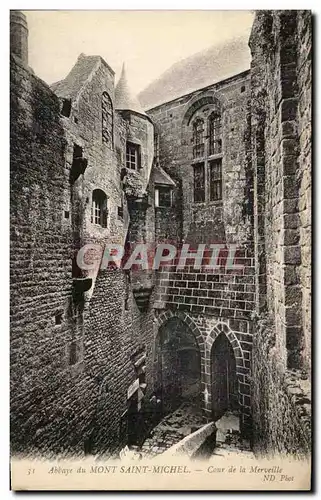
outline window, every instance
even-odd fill
[[[194,203],[209,203],[207,202],[221,203],[222,199],[222,176],[223,156],[222,111],[219,101],[213,98],[210,105],[204,101],[197,110],[192,109],[193,115],[192,121],[190,121],[190,135],[192,146],[190,146],[189,158],[192,158],[191,165],[193,169],[194,189]]]
[[[113,145],[113,113],[112,102],[107,92],[102,93],[102,142],[108,145],[111,146]]]
[[[204,120],[200,118],[197,118],[193,123],[193,145],[194,143],[193,152],[193,156],[194,158],[203,157],[204,155],[204,144],[205,140],[204,133],[205,132],[204,125]]]
[[[214,160],[209,163],[210,167],[210,201],[222,200],[222,160],[220,159],[216,159],[218,160]]]
[[[78,360],[78,352],[77,345],[76,341],[72,341],[69,346],[69,365],[71,365],[71,366],[76,364]]]
[[[92,203],[92,207],[91,222],[102,227],[107,227],[107,218],[108,214],[107,207],[107,196],[102,190],[98,189],[93,191]]]
[[[159,134],[155,133],[154,134],[154,157],[156,165],[160,164],[159,163]]]
[[[204,202],[205,200],[205,170],[204,163],[199,163],[195,165],[194,166],[194,201],[195,203]]]
[[[171,207],[172,205],[172,189],[166,186],[160,186],[156,188],[155,189],[155,207]]]
[[[64,98],[63,100],[62,98],[62,103],[61,114],[66,117],[70,117],[71,111],[71,99],[68,99]]]
[[[140,166],[140,146],[136,144],[128,142],[127,141],[126,150],[126,168],[136,170],[141,167]]]
[[[209,155],[218,154],[222,153],[222,148],[221,125],[221,115],[214,111],[209,118]]]
[[[83,151],[82,147],[76,144],[74,144],[73,153],[73,159],[82,158],[83,156]]]
[[[55,325],[61,325],[62,323],[63,314],[62,312],[58,312],[57,314],[56,312],[55,319]]]
[[[123,204],[122,206],[118,206],[117,209],[117,213],[118,219],[123,219],[124,215],[124,213]]]

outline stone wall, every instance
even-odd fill
[[[307,451],[310,441],[308,420],[310,409],[309,375],[311,335],[310,326],[310,260],[311,242],[310,238],[311,222],[311,104],[310,100],[311,90],[310,62],[311,54],[311,17],[308,11],[259,11],[256,16],[250,40],[252,54],[251,77],[251,123],[255,216],[255,252],[257,300],[256,309],[259,319],[256,325],[253,346],[253,408],[255,445],[262,451],[295,453]],[[280,410],[283,417],[282,425],[279,420]],[[301,397],[294,398],[293,393]]]
[[[159,159],[161,167],[177,182],[174,191],[174,208],[177,214],[181,214],[181,220],[177,221],[169,214],[170,209],[158,209],[156,216],[156,237],[175,245],[180,249],[183,242],[190,245],[190,250],[195,250],[198,244],[206,244],[202,266],[197,270],[192,259],[187,259],[185,267],[177,269],[178,258],[162,265],[157,277],[158,281],[155,308],[162,310],[170,309],[174,314],[183,312],[193,317],[198,316],[210,321],[222,321],[232,324],[231,328],[239,342],[242,356],[247,356],[241,369],[250,376],[251,333],[249,326],[255,305],[255,282],[253,228],[253,190],[250,165],[247,156],[249,104],[249,74],[247,72],[157,107],[148,112],[154,122],[159,135]],[[193,164],[192,121],[196,115],[202,116],[210,113],[216,106],[220,107],[222,116],[222,200],[210,202],[207,194],[205,203],[194,203],[193,194]],[[226,247],[221,250],[219,266],[214,270],[205,270],[204,266],[209,263],[211,255],[210,244],[222,244]],[[240,395],[241,407],[248,417],[249,379],[247,379]],[[234,263],[239,266],[239,270],[227,268],[227,245],[236,244]],[[242,340],[246,337],[247,343],[243,345]],[[246,406],[242,396],[246,395]]]
[[[139,222],[130,219],[126,198],[122,192],[121,171],[125,164],[125,144],[129,126],[114,112],[114,148],[102,143],[101,94],[107,89],[113,101],[113,76],[102,60],[78,99],[73,103],[70,117],[60,115],[63,96],[57,97],[46,84],[34,76],[31,70],[13,58],[11,65],[11,356],[11,444],[13,453],[40,453],[44,455],[74,453],[114,453],[127,442],[127,424],[128,390],[143,371],[147,387],[143,383],[140,398],[151,393],[153,326],[151,305],[141,312],[134,297],[131,273],[109,269],[97,271],[89,292],[75,296],[75,284],[79,278],[73,267],[74,251],[85,243],[94,242],[103,246],[108,242],[124,242],[130,225],[137,227],[130,233],[137,235],[137,228],[142,223],[150,238],[154,233],[154,208],[150,207]],[[91,223],[92,190],[103,189],[108,197],[108,218],[107,229]],[[73,182],[70,177],[75,144],[82,147],[82,153],[87,162],[86,171]],[[150,132],[152,125],[144,118],[148,125],[145,132],[148,154],[142,139],[142,153],[149,157],[153,138]],[[118,217],[121,205],[127,217]]]
[[[244,435],[251,436],[252,425],[251,414],[251,362],[252,340],[252,329],[251,322],[244,320],[236,320],[224,318],[216,318],[203,314],[192,314],[184,312],[168,309],[165,311],[158,311],[154,325],[154,334],[156,339],[166,327],[167,323],[172,319],[178,319],[185,325],[186,331],[190,331],[193,335],[200,355],[201,365],[201,407],[206,421],[210,421],[213,417],[212,400],[212,363],[211,359],[212,347],[215,341],[220,334],[224,334],[230,343],[233,350],[236,363],[237,391],[238,401],[240,412],[240,418],[241,428]],[[156,389],[159,381],[157,377],[157,365],[154,371],[154,385]],[[153,356],[156,364],[158,359],[156,351]]]

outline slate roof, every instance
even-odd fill
[[[51,89],[59,96],[67,98],[75,99],[85,83],[88,78],[95,67],[102,59],[100,56],[87,56],[81,53],[78,58],[76,63],[66,77],[66,78],[51,85]]]
[[[128,84],[126,72],[124,63],[123,65],[122,72],[120,78],[116,86],[115,91],[115,110],[127,110],[134,111],[141,114],[146,115],[146,114],[136,96],[133,95],[130,88]]]
[[[222,44],[212,46],[174,64],[157,79],[144,89],[138,96],[139,101],[145,110],[149,109],[215,83],[221,81],[250,69],[250,51],[248,45],[248,36],[235,38]]]
[[[155,166],[154,177],[154,182],[155,184],[171,186],[175,186],[175,183],[169,175],[158,165],[159,166]]]

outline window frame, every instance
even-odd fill
[[[206,140],[205,127],[205,120],[198,116],[193,120],[192,127],[193,125],[193,136],[192,140],[193,144],[193,158],[195,159],[204,157],[205,153],[205,144]],[[200,154],[196,154],[199,149],[201,152]],[[201,128],[199,126],[200,124]]]
[[[97,226],[101,227],[105,229],[108,227],[108,198],[105,192],[100,189],[94,189],[92,193],[91,217],[91,223]]]
[[[191,141],[192,145],[189,156],[193,170],[193,203],[198,204],[223,204],[223,168],[224,164],[223,141],[223,113],[218,102],[210,106],[207,104],[199,108],[194,114],[188,125],[192,135]],[[195,140],[198,141],[195,134],[196,126],[202,121],[204,124],[204,129],[201,134],[204,140],[204,151],[199,151],[197,157],[195,153]],[[204,164],[204,187],[196,187],[195,182],[195,167],[200,164]],[[220,165],[217,179],[213,178],[212,166],[215,162]]]
[[[101,99],[101,105],[102,107],[101,112],[102,134],[102,143],[108,146],[113,147],[114,119],[113,106],[111,98],[107,91],[103,91]]]
[[[203,162],[198,162],[193,164],[193,200],[195,204],[204,203],[205,203],[206,199],[206,168],[204,160]],[[195,172],[196,174],[196,168],[200,168],[198,167],[202,167],[203,173],[203,180],[202,187],[200,187],[196,188],[196,177]],[[203,194],[201,198],[203,199],[196,199],[196,193],[200,193],[201,191]]]
[[[217,202],[222,200],[222,158],[217,158],[208,161],[209,169],[209,202]],[[219,196],[214,196],[215,191],[219,191]],[[212,167],[218,168],[216,173],[213,172],[214,168]],[[218,187],[218,190],[214,189],[214,186]]]
[[[164,209],[172,208],[173,204],[173,191],[172,187],[165,185],[156,185],[155,188],[155,208],[162,208],[160,209],[166,208]],[[165,189],[168,191],[169,195],[170,204],[168,205],[161,205],[160,202],[160,191],[161,189]]]
[[[141,148],[140,144],[135,143],[131,141],[127,141],[126,144],[126,168],[130,170],[133,170],[138,171],[141,167]],[[130,166],[134,164],[134,167]],[[132,160],[134,157],[134,161]]]

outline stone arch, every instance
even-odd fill
[[[180,311],[176,311],[168,310],[163,312],[156,318],[156,322],[158,326],[158,329],[167,321],[171,318],[176,317],[182,320],[189,327],[193,334],[197,343],[201,353],[204,354],[204,343],[202,334],[195,322],[187,313]]]
[[[219,95],[214,91],[208,91],[197,95],[192,98],[186,105],[182,123],[183,127],[189,126],[190,121],[195,112],[202,107],[206,105],[214,105],[223,113],[226,104],[226,100],[223,95]]]
[[[201,334],[194,322],[186,313],[167,311],[162,313],[156,320],[157,330],[155,338],[154,365],[155,370],[154,389],[156,396],[162,400],[162,412],[165,414],[174,410],[181,404],[187,402],[193,406],[197,411],[201,411],[202,405],[201,387],[203,382],[202,377],[202,362],[203,354],[201,350],[203,343]]]
[[[210,356],[212,346],[217,337],[222,333],[226,336],[230,343],[232,347],[236,361],[236,366],[244,367],[244,357],[242,349],[235,333],[231,329],[227,323],[221,322],[215,326],[207,336],[205,342],[206,349],[207,353],[207,357]]]

